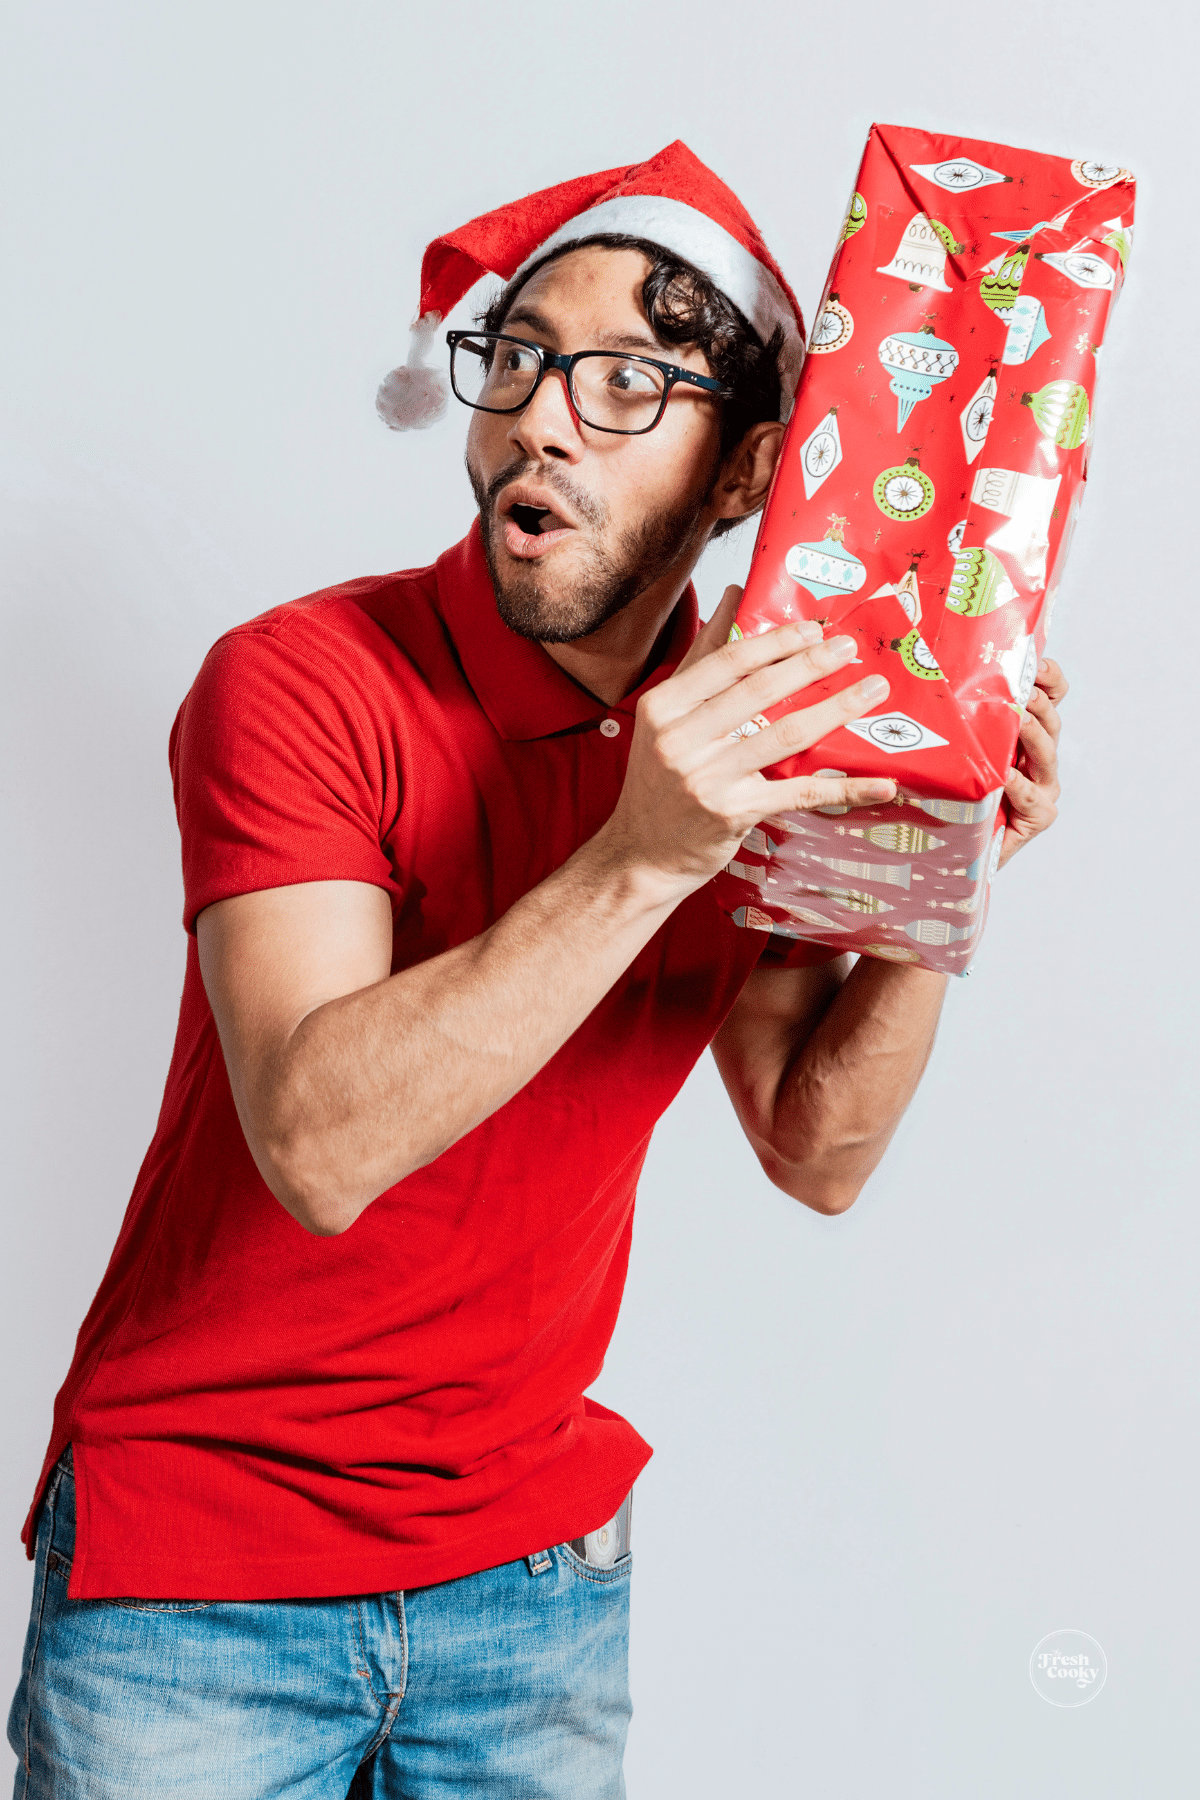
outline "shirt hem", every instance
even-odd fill
[[[594,1529],[613,1515],[653,1453],[647,1445],[616,1479],[590,1489],[583,1501],[573,1497],[568,1514],[560,1500],[539,1515],[531,1509],[528,1525],[506,1522],[505,1527],[459,1543],[428,1547],[398,1545],[331,1555],[328,1551],[270,1556],[237,1554],[123,1558],[88,1556],[77,1580],[73,1570],[69,1588],[70,1599],[92,1600],[132,1598],[227,1603],[331,1598],[412,1590],[462,1578],[516,1560]]]

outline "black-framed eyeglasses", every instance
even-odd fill
[[[581,422],[600,431],[630,436],[653,430],[661,420],[673,386],[683,383],[727,400],[733,391],[718,381],[664,361],[623,352],[584,350],[568,355],[553,352],[541,345],[505,334],[451,330],[446,334],[451,356],[451,384],[458,399],[476,410],[500,414],[518,413],[530,402],[549,369],[563,371],[573,407]]]

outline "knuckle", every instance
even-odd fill
[[[795,748],[805,743],[807,737],[805,713],[801,712],[792,712],[783,716],[773,727],[778,744],[785,748]]]
[[[761,705],[770,704],[775,699],[773,672],[769,667],[763,667],[755,670],[746,676],[740,684],[740,691],[751,705],[753,710],[761,710]]]
[[[651,751],[655,762],[660,771],[666,772],[674,768],[674,750],[676,739],[669,728],[658,732],[653,737],[651,743]]]

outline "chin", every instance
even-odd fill
[[[583,638],[597,630],[635,597],[633,591],[615,596],[586,582],[574,581],[555,582],[548,571],[534,576],[524,570],[510,577],[492,577],[499,615],[506,625],[521,636],[544,643],[567,643]]]
[[[558,546],[543,559],[533,562],[512,557],[496,539],[494,522],[483,534],[485,552],[500,617],[509,628],[525,638],[544,643],[567,643],[590,635],[631,602],[643,586],[638,574],[612,568],[599,551],[582,543]]]

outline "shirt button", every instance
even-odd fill
[[[620,733],[620,724],[616,719],[610,718],[606,718],[601,721],[599,729],[603,735],[609,738],[614,738]]]

